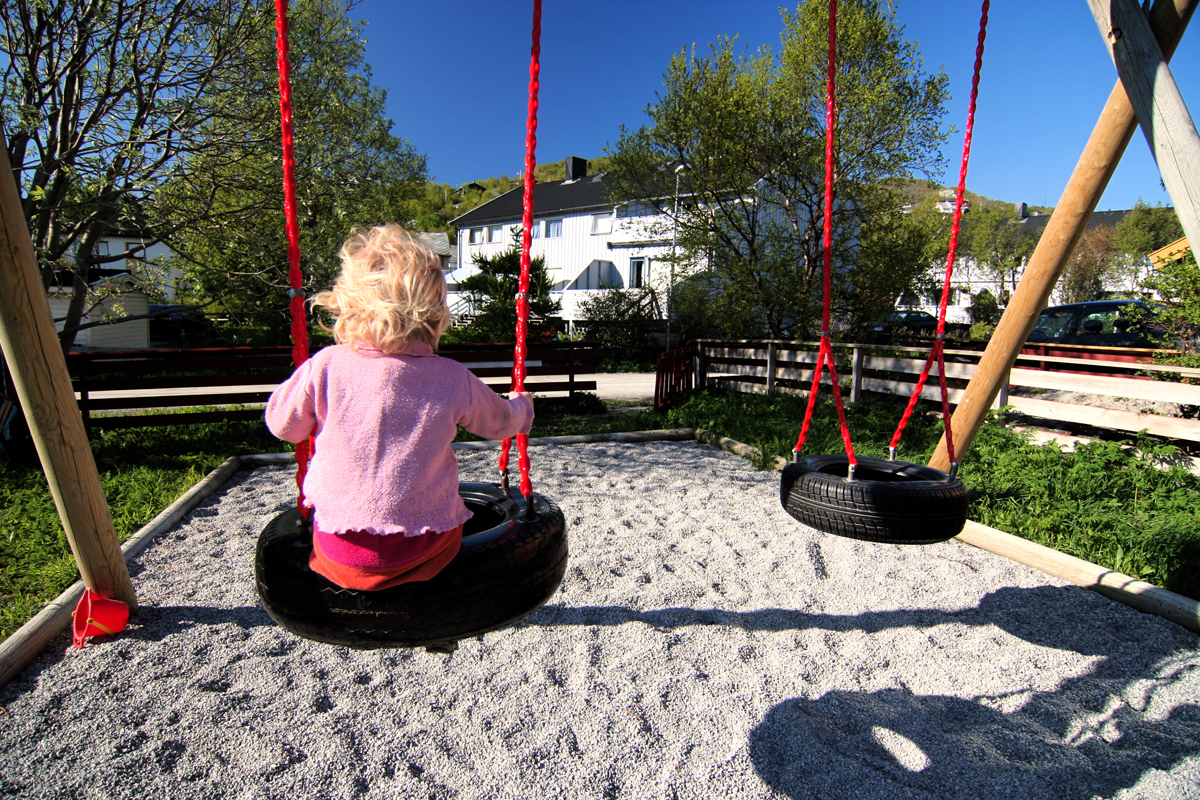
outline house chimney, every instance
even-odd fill
[[[587,160],[577,157],[571,156],[566,158],[566,182],[579,180],[585,177],[587,173]]]
[[[1026,202],[1021,202],[1017,204],[1016,209],[1018,218],[1023,219],[1027,218],[1028,214],[1028,208]]]

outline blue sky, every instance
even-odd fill
[[[387,89],[394,133],[411,140],[418,151],[428,155],[430,178],[453,185],[500,174],[517,175],[523,167],[532,3],[509,0],[442,0],[436,3],[365,0],[352,13],[366,21],[367,55],[375,83]],[[967,188],[994,199],[1038,205],[1055,205],[1117,77],[1096,26],[1083,0],[997,0],[991,7]],[[634,129],[647,121],[643,109],[656,98],[670,55],[694,44],[703,51],[721,35],[738,35],[741,45],[778,47],[782,26],[778,3],[755,0],[610,0],[604,3],[569,0],[544,0],[537,161],[598,157],[616,141],[621,123]],[[917,42],[929,71],[944,67],[952,82],[946,120],[958,130],[944,149],[951,162],[945,176],[932,176],[949,186],[956,183],[982,1],[899,0],[898,17],[909,40]],[[1171,204],[1140,131],[1131,143],[1097,209],[1129,209],[1138,199]],[[1188,30],[1172,61],[1173,74],[1194,117],[1200,107],[1200,32]]]

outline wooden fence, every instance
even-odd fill
[[[1128,432],[1147,431],[1153,435],[1200,442],[1200,420],[1187,419],[1067,403],[1009,394],[1010,387],[1066,391],[1200,406],[1200,386],[1133,374],[1140,372],[1200,379],[1200,369],[1166,366],[1132,360],[1148,358],[1155,351],[1123,349],[1120,360],[1095,357],[1113,349],[1064,346],[1025,348],[994,406],[1010,405],[1027,416]],[[819,343],[700,340],[692,351],[697,387],[722,386],[745,392],[806,391],[810,389]],[[833,347],[839,363],[839,377],[849,380],[848,402],[860,401],[865,390],[910,396],[930,348],[887,345],[837,344]],[[946,368],[951,403],[957,403],[982,354],[979,350],[947,349]],[[921,395],[924,399],[940,400],[935,368]],[[829,384],[827,372],[822,382]]]
[[[66,359],[84,422],[90,427],[120,428],[156,426],[230,419],[260,419],[262,408],[227,408],[233,405],[258,405],[266,402],[274,388],[292,372],[291,347],[264,347],[260,348],[221,348],[70,353]],[[530,345],[526,357],[526,389],[533,393],[595,391],[594,378],[597,353],[595,342],[555,342]],[[437,354],[461,362],[497,392],[507,392],[511,385],[513,344],[470,344],[442,346]],[[151,409],[182,409],[198,407],[217,407],[202,411],[176,410],[165,414],[121,413]]]

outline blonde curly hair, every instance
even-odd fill
[[[340,250],[342,271],[331,290],[322,292],[312,298],[313,305],[327,309],[336,319],[332,331],[335,341],[356,347],[364,345],[389,353],[401,351],[405,342],[416,339],[427,342],[436,348],[439,338],[452,321],[447,302],[447,286],[438,257],[398,224],[385,224],[365,230],[355,229]]]

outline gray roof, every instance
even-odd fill
[[[1116,226],[1131,210],[1119,210],[1117,211],[1101,211],[1093,212],[1086,226],[1087,229],[1109,226]],[[1020,224],[1023,230],[1032,232],[1040,236],[1049,222],[1051,215],[1030,216],[1021,220]]]
[[[572,181],[564,181],[535,184],[533,195],[535,218],[611,208],[602,173]],[[461,227],[494,223],[519,222],[523,215],[524,186],[519,186],[506,193],[452,220],[451,224]]]
[[[416,232],[415,235],[419,243],[430,249],[435,254],[441,256],[454,256],[455,250],[450,246],[447,232]]]

